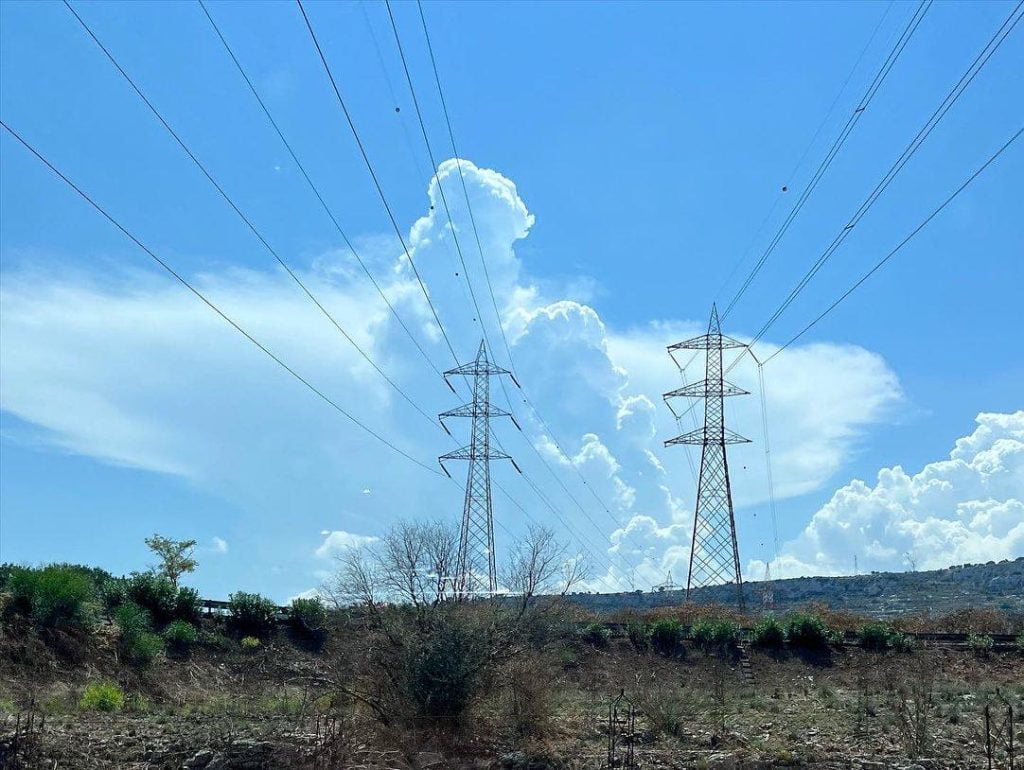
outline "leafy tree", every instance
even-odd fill
[[[197,540],[175,540],[155,533],[153,536],[145,539],[146,544],[160,560],[157,570],[169,579],[176,588],[181,575],[195,570],[197,562],[193,557],[193,553]]]

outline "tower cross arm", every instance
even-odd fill
[[[706,426],[665,441],[664,446],[683,445],[703,445],[719,443],[729,444],[750,443],[750,440],[728,429],[723,429],[724,436],[713,430],[709,431]]]
[[[671,391],[662,395],[666,399],[676,397],[695,397],[700,398],[726,396],[747,395],[749,391],[744,390],[733,384],[725,381],[716,381],[702,380]]]
[[[689,350],[693,349],[700,350],[729,349],[727,348],[747,347],[747,344],[719,332],[706,334],[676,343],[667,347],[670,354],[678,350]]]

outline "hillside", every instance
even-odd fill
[[[908,614],[946,614],[960,609],[985,607],[1024,614],[1024,556],[1015,560],[955,566],[939,570],[912,572],[889,572],[843,577],[806,577],[773,581],[775,608],[783,610],[814,603],[822,603],[832,608],[882,618]],[[592,612],[613,612],[628,609],[672,606],[681,603],[685,597],[684,589],[610,594],[574,594],[571,599]],[[698,589],[693,593],[696,602],[728,604],[734,600],[734,587],[725,585]],[[747,603],[753,608],[761,605],[764,582],[745,582]]]

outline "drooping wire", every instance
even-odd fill
[[[301,279],[279,255],[198,158],[92,30],[66,0],[65,4],[89,35],[155,116],[223,198],[294,281],[354,348],[389,385],[423,417],[437,428],[438,423],[419,406],[354,340],[323,305]],[[365,265],[311,179],[245,72],[201,0],[200,4],[225,47],[277,133],[324,209],[387,305],[434,370],[440,373],[415,339]],[[433,468],[426,466],[433,473],[437,473]],[[316,392],[325,398],[324,393]]]
[[[435,306],[423,281],[395,216],[388,202],[378,177],[343,97],[301,0],[296,1],[315,49],[358,148],[405,255],[412,269],[420,289],[430,309],[435,322],[445,342],[456,365],[459,366],[459,359],[444,326],[441,322]]]
[[[763,325],[750,342],[751,346],[760,340],[842,244],[856,225],[866,214],[897,175],[905,166],[995,53],[1024,15],[1021,11],[1024,0],[1020,0],[1000,27],[992,36],[918,132],[842,229]],[[735,367],[750,348],[744,348],[726,370],[726,374]]]
[[[393,381],[343,327],[287,262],[285,261],[186,143],[112,53],[68,1],[64,0],[65,5],[86,32],[150,111],[210,183],[216,191],[292,280],[364,360],[372,366],[403,399],[424,416],[429,417],[399,385]],[[351,244],[332,215],[332,220],[351,249]],[[363,264],[357,253],[353,248],[356,259]],[[300,169],[305,175],[305,169],[300,165]],[[290,152],[292,147],[285,142]],[[207,10],[200,0],[200,5]]]
[[[837,250],[886,189],[905,166],[999,48],[1012,31],[1024,14],[1020,13],[1024,0],[1020,0],[1014,9],[932,114],[857,210],[847,224],[840,230],[831,243],[808,270],[786,298],[772,314],[754,337],[750,344],[756,344],[786,310]]]
[[[821,313],[769,356],[765,360],[765,364],[794,343],[832,311],[875,273],[879,270],[938,215],[945,207],[951,203],[1018,139],[1024,131],[1023,126],[992,155],[984,163],[938,206],[895,247],[835,300]]]
[[[503,342],[510,368],[516,373],[515,363],[497,304],[496,299],[467,185],[451,119],[440,78],[439,71],[423,8],[422,2],[417,0],[418,9],[441,105],[443,112],[473,232],[496,320]],[[615,517],[607,503],[599,496],[579,469],[572,463],[569,453],[564,450],[557,438],[524,389],[520,386],[523,400],[562,456],[568,460],[571,466],[584,485],[616,526],[621,526],[621,522]],[[548,466],[550,472],[578,507],[583,508],[552,469]],[[546,459],[538,453],[547,467]],[[530,446],[537,452],[531,441]]]
[[[434,171],[434,179],[450,229],[452,237],[462,271],[476,315],[476,319],[484,338],[487,348],[492,349],[487,333],[486,326],[474,288],[448,200],[440,177],[437,171],[439,167],[430,140],[397,25],[389,0],[385,0],[385,5],[406,80],[427,154]],[[578,502],[568,489],[562,485],[566,492],[577,505],[586,519],[600,532],[600,529],[587,512]],[[562,483],[545,459],[531,442],[527,442],[559,483]],[[534,482],[524,475],[529,486],[550,506],[550,502],[542,494]],[[512,405],[502,380],[501,385],[511,412]],[[494,435],[495,441],[500,449],[504,450],[499,439]],[[461,164],[460,160],[456,158],[457,163]]]
[[[807,156],[830,119],[841,98],[891,10],[896,0],[890,1],[854,63],[817,128],[790,172],[786,177],[787,183],[791,184]],[[714,296],[715,303],[730,282],[738,269],[745,263],[751,250],[774,213],[787,189],[785,188],[775,195],[772,205],[741,254],[740,258],[734,264]]]
[[[721,315],[722,321],[726,319],[754,280],[812,194],[846,142],[852,132],[891,71],[930,7],[932,0],[921,0],[900,36],[887,56],[867,89],[817,168],[815,172],[769,243]]]
[[[328,396],[285,362],[223,311],[211,300],[139,239],[102,206],[52,163],[39,151],[4,121],[0,119],[0,125],[13,137],[76,193],[190,292],[252,344],[313,393],[366,433],[396,453],[434,475],[444,477],[440,472],[420,461],[371,428]]]
[[[258,103],[261,109],[319,203],[363,271],[393,316],[419,352],[440,378],[442,373],[412,333],[408,325],[399,314],[349,238],[331,209],[281,129],[244,68],[207,8],[204,0],[198,0],[199,4],[229,56]]]

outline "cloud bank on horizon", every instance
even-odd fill
[[[370,541],[401,516],[458,517],[462,494],[444,480],[411,466],[318,402],[185,292],[149,272],[123,270],[106,276],[38,265],[4,276],[3,409],[20,420],[7,435],[114,464],[182,478],[251,512],[254,528],[308,556],[296,570],[313,576],[339,547]],[[703,307],[693,319],[651,319],[628,328],[610,328],[587,296],[588,275],[558,286],[516,254],[515,243],[528,237],[535,220],[512,181],[498,172],[461,161],[501,323],[499,329],[462,195],[457,163],[448,159],[429,186],[427,212],[409,227],[411,255],[460,358],[472,358],[484,327],[495,359],[507,366],[502,330],[524,388],[545,419],[537,420],[514,389],[493,391],[502,407],[506,396],[523,423],[523,436],[495,425],[498,435],[557,510],[557,514],[512,474],[494,473],[534,519],[551,524],[592,556],[595,589],[646,587],[672,569],[685,571],[695,483],[685,448],[663,449],[662,440],[683,431],[659,400],[680,381],[664,346],[703,331]],[[920,567],[1024,553],[1024,411],[1008,415],[980,414],[975,432],[959,441],[951,455],[910,476],[899,467],[882,470],[874,488],[856,480],[841,488],[773,562],[773,575],[843,572],[855,548],[865,569],[899,569],[910,553]],[[878,354],[857,346],[818,342],[785,349],[766,373],[776,497],[789,498],[824,488],[845,465],[867,428],[892,417],[904,401],[898,377]],[[428,464],[451,447],[446,437],[385,383],[281,271],[233,268],[193,276],[194,281],[259,340],[361,420]],[[323,253],[298,273],[360,346],[429,416],[458,403],[429,365],[443,370],[455,365],[406,259],[393,239],[373,235],[359,243],[383,291],[423,349],[427,362],[345,249]],[[757,395],[728,403],[728,424],[755,440],[729,452],[742,535],[765,541],[766,515],[756,523],[743,512],[768,510]],[[525,526],[524,516],[496,491],[494,505],[509,538]],[[730,378],[756,392],[756,370],[748,360]],[[444,216],[437,184],[443,184],[456,228]],[[765,559],[748,561],[747,574],[757,578]],[[283,509],[290,513],[283,523],[270,514]],[[581,474],[601,504],[580,484]],[[562,480],[555,482],[541,456]]]

